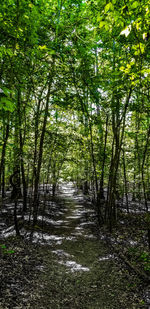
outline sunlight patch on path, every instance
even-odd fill
[[[66,262],[62,260],[63,261],[58,261],[59,264],[64,265],[70,268],[71,270],[71,272],[82,271],[89,271],[91,270],[87,267],[84,267],[80,264],[78,264],[74,261],[69,260],[71,261],[66,261]]]
[[[63,259],[67,259],[74,258],[74,255],[71,255],[64,251],[65,250],[59,249],[57,250],[53,250],[52,252],[58,256],[58,257],[62,259],[59,261],[57,261],[58,263],[67,267],[70,268],[71,272],[82,271],[89,271],[91,270],[87,267],[85,267],[80,264],[79,264],[72,260],[68,260],[66,261]]]
[[[109,260],[114,259],[116,258],[114,254],[110,254],[99,258],[98,260],[101,261],[105,261]]]
[[[52,252],[60,257],[70,257],[71,255],[64,251],[65,250],[59,249],[57,250],[53,250]]]
[[[15,226],[13,225],[9,227],[2,230],[1,235],[2,237],[7,238],[11,236],[15,236],[16,234],[15,230]]]
[[[65,237],[61,237],[56,235],[51,235],[39,232],[34,232],[33,237],[33,243],[37,243],[39,242],[41,244],[46,244],[46,243],[50,245],[54,244],[53,243],[54,241],[57,245],[62,244],[62,242],[64,238]]]

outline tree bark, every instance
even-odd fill
[[[105,135],[104,150],[103,156],[102,169],[100,180],[100,199],[104,199],[104,173],[105,169],[106,153],[107,140],[108,130],[108,120],[109,118],[107,114],[106,121],[106,126]]]
[[[48,87],[46,101],[45,111],[44,114],[44,118],[43,123],[42,130],[40,138],[39,152],[39,156],[37,166],[35,179],[34,184],[34,192],[33,209],[33,226],[35,225],[37,221],[38,207],[38,190],[40,175],[41,166],[42,162],[43,148],[45,135],[47,120],[48,114],[49,100],[51,92],[51,88],[53,80],[54,68],[54,60],[53,58],[52,71],[50,76],[49,74]]]
[[[123,140],[125,128],[126,114],[129,102],[131,96],[131,92],[132,90],[130,89],[128,94],[127,95],[123,113],[122,114],[121,118],[119,118],[119,102],[116,103],[116,106],[114,110],[113,103],[114,98],[112,98],[112,123],[113,139],[112,156],[110,168],[109,179],[108,193],[107,202],[107,210],[108,216],[107,220],[109,223],[109,229],[111,233],[112,229],[113,222],[116,222],[117,218],[116,197],[116,190],[117,174],[119,165],[120,155]],[[122,127],[121,129],[121,125],[122,123]]]
[[[124,149],[122,147],[123,159],[123,166],[124,180],[125,195],[126,199],[126,208],[128,213],[129,213],[129,209],[128,196],[128,190],[127,181],[126,168],[125,153]]]
[[[143,156],[142,167],[142,175],[143,191],[144,193],[145,207],[148,212],[147,197],[146,190],[146,186],[144,176],[145,172],[144,174],[144,166],[146,158],[146,155],[148,147],[150,135],[150,125],[147,132],[146,144],[145,142],[145,144]]]
[[[9,119],[9,113],[8,115],[8,121],[6,127],[6,132],[2,148],[2,152],[0,166],[0,187],[2,187],[2,198],[6,197],[5,196],[5,160],[6,148],[9,135],[10,128]]]
[[[23,152],[23,145],[22,130],[21,125],[22,121],[21,106],[21,95],[20,86],[18,89],[18,102],[17,106],[18,108],[19,124],[19,134],[20,150],[20,157],[21,173],[22,177],[23,193],[23,211],[24,213],[27,209],[27,189],[25,173],[24,163]]]

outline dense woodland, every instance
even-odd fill
[[[104,233],[122,233],[126,239],[133,233],[137,241],[141,242],[141,248],[126,250],[128,261],[133,262],[130,266],[135,270],[135,264],[143,259],[143,268],[146,272],[144,279],[149,281],[150,259],[148,251],[150,246],[150,90],[150,0],[7,0],[2,0],[0,4],[0,194],[0,211],[7,208],[9,199],[14,207],[13,217],[16,234],[21,237],[20,228],[27,224],[25,220],[26,214],[30,212],[30,231],[39,228],[37,223],[40,210],[41,189],[54,200],[59,194],[59,189],[62,184],[71,184],[87,198],[96,212],[97,223]],[[91,241],[91,252],[97,251]],[[80,308],[72,302],[69,308]],[[17,217],[19,210],[21,200],[21,216]],[[114,305],[110,308],[125,308]],[[87,307],[83,308],[102,308],[100,307]],[[61,308],[66,308],[61,302]],[[140,308],[127,306],[126,308]],[[1,247],[0,254],[4,253]],[[11,239],[9,246],[13,243]],[[104,281],[106,277],[103,273]]]
[[[150,195],[150,123],[149,82],[150,70],[149,66],[150,28],[150,8],[149,1],[100,1],[94,0],[88,1],[76,0],[66,1],[38,0],[32,1],[11,0],[0,3],[1,38],[0,53],[0,81],[1,85],[0,96],[0,184],[3,199],[10,182],[13,186],[12,198],[16,198],[23,192],[23,211],[26,212],[28,191],[31,187],[34,193],[33,204],[34,221],[36,221],[38,210],[38,185],[43,183],[52,185],[53,195],[60,179],[75,182],[86,194],[90,191],[97,206],[99,217],[102,222],[107,222],[111,231],[112,225],[117,219],[117,201],[123,198],[129,212],[129,199],[142,201],[147,212]],[[105,189],[106,193],[105,210],[102,214],[101,207]]]

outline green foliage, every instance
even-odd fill
[[[6,249],[6,245],[3,244],[1,245],[0,246],[2,249]]]
[[[147,252],[143,252],[140,257],[141,262],[142,261],[144,268],[144,270],[150,272],[150,254]]]
[[[0,110],[2,110],[12,112],[15,110],[15,103],[11,98],[11,97],[13,93],[11,90],[5,87],[2,87],[0,95]]]
[[[53,184],[62,179],[71,179],[83,184],[87,179],[95,194],[96,181],[99,189],[101,176],[103,176],[103,184],[106,188],[112,178],[116,188],[109,190],[114,193],[117,188],[122,197],[125,192],[125,171],[126,173],[126,189],[143,199],[144,187],[147,196],[149,192],[150,167],[149,146],[149,83],[150,79],[149,60],[149,44],[150,10],[148,1],[140,1],[131,0],[126,3],[114,0],[110,1],[65,1],[62,5],[61,1],[33,0],[8,1],[4,0],[0,5],[0,28],[1,34],[0,57],[1,88],[0,97],[0,135],[1,141],[0,156],[4,155],[5,175],[7,180],[14,168],[14,162],[18,162],[20,170],[24,167],[26,180],[28,174],[29,186],[33,184],[34,174],[38,164],[39,149],[41,143],[40,138],[44,122],[45,108],[49,94],[46,128],[44,134],[44,148],[42,152],[41,173],[41,181],[47,180]],[[123,147],[125,160],[123,160],[122,149]],[[49,91],[47,86],[51,84]],[[128,101],[130,90],[131,94]],[[7,131],[9,126],[9,135]]]
[[[150,226],[150,213],[149,212],[145,214],[145,221],[148,226]]]
[[[10,100],[4,97],[2,99],[1,97],[0,104],[0,109],[4,109],[3,110],[12,112],[16,109],[15,108],[14,102],[13,102]]]
[[[8,249],[7,249],[5,244],[0,244],[0,248],[2,253],[5,254],[12,254],[16,251]]]

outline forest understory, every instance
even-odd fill
[[[148,258],[148,244],[146,236],[146,230],[143,230],[144,218],[144,214],[139,209],[139,204],[135,204],[136,208],[136,215],[119,209],[117,225],[110,234],[105,227],[99,227],[95,208],[92,203],[90,198],[75,188],[74,184],[68,183],[61,185],[55,199],[50,192],[39,190],[40,208],[37,223],[32,233],[32,226],[33,220],[32,215],[29,223],[29,210],[25,215],[24,222],[20,215],[22,207],[22,200],[18,200],[17,215],[18,225],[20,232],[20,237],[16,237],[15,227],[13,215],[14,211],[14,206],[9,197],[6,197],[0,209],[1,216],[0,227],[1,231],[0,258],[1,279],[0,302],[1,309],[41,308],[85,308],[89,309],[104,308],[108,309],[123,308],[127,309],[142,308],[149,308],[150,296],[149,262]]]
[[[0,4],[0,309],[44,308],[97,309],[127,309],[150,308],[150,51],[150,0],[2,0]]]

